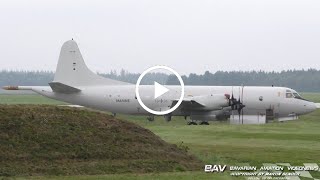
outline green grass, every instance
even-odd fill
[[[36,95],[30,94],[18,94],[20,95],[14,94],[10,95],[4,94],[0,94],[0,104],[45,104],[54,105],[67,104],[63,102],[62,102],[47,98],[43,96],[35,94]]]
[[[320,103],[320,93],[313,93],[307,92],[303,92],[301,93],[302,97],[304,97],[306,99],[310,100],[317,103]]]
[[[261,163],[267,163],[286,162],[295,165],[301,165],[308,162],[313,163],[320,163],[320,109],[310,114],[300,117],[300,120],[281,123],[273,123],[262,125],[232,125],[222,122],[215,122],[208,126],[187,126],[185,120],[180,117],[174,117],[171,122],[167,122],[161,117],[157,117],[154,122],[148,122],[144,116],[117,115],[117,118],[124,119],[128,121],[136,123],[152,131],[166,141],[178,145],[183,144],[183,146],[188,147],[190,153],[195,155],[206,164],[224,164],[235,165],[241,163],[248,163],[251,165],[261,165]],[[203,172],[176,172],[172,173],[146,174],[135,174],[95,176],[83,176],[85,177],[73,176],[51,177],[57,179],[139,179],[212,179],[229,179],[234,177],[228,176],[228,173],[218,174],[207,174]],[[304,98],[320,103],[320,93],[301,93]],[[312,176],[320,178],[320,173],[315,172]],[[45,177],[37,177],[41,179]]]
[[[196,170],[199,171],[202,166],[202,162],[186,152],[183,148],[167,143],[150,131],[135,124],[118,119],[106,114],[82,109],[52,106],[48,105],[0,105],[0,158],[1,162],[0,167],[0,176],[39,175],[80,175],[133,173],[176,172]]]
[[[32,177],[19,177],[15,178],[16,180],[25,179],[34,179],[36,180],[43,179],[68,180],[105,180],[103,179],[112,180],[181,180],[210,179],[226,180],[233,179],[239,179],[239,178],[227,176],[229,175],[225,173],[216,174],[200,172],[170,172],[168,173],[160,173],[138,174],[116,174],[100,175],[96,175],[70,176],[50,176],[42,177],[44,176]]]
[[[166,141],[177,144],[182,143],[189,147],[192,153],[197,155],[200,159],[207,163],[222,163],[231,164],[249,162],[253,165],[259,165],[266,162],[274,163],[279,162],[289,162],[293,164],[299,164],[307,162],[320,162],[320,110],[315,113],[302,117],[301,120],[282,123],[274,123],[263,125],[233,125],[218,123],[208,126],[189,126],[183,125],[179,126],[161,125],[156,126],[151,124],[144,126],[150,129],[156,134]]]
[[[262,125],[231,125],[224,123],[213,123],[209,126],[187,126],[182,118],[174,118],[171,123],[165,122],[162,117],[157,117],[154,122],[148,122],[145,117],[135,116],[119,115],[118,118],[125,118],[142,126],[149,129],[166,141],[172,143],[179,145],[183,142],[183,146],[187,146],[190,153],[195,155],[206,164],[223,164],[234,165],[243,163],[247,163],[260,166],[263,163],[273,163],[286,162],[292,165],[302,165],[302,163],[320,163],[320,110],[311,114],[304,116],[299,120],[281,123],[273,123]],[[220,174],[208,174],[201,172],[186,172],[139,174],[84,176],[85,177],[75,176],[50,177],[56,179],[137,179],[213,179],[234,179],[235,177],[228,176],[228,172]],[[320,178],[320,173],[315,172],[312,176]],[[33,177],[41,179],[45,177]]]

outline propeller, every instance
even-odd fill
[[[244,86],[242,86],[242,89],[240,93],[240,86],[239,89],[239,97],[238,99],[234,98],[233,90],[233,86],[232,89],[232,94],[230,99],[229,97],[229,106],[231,106],[231,110],[237,110],[239,117],[239,122],[242,117],[242,124],[243,122],[243,109],[245,106],[243,103],[243,92]]]
[[[229,97],[229,107],[230,105],[232,110],[236,110],[238,101],[237,100],[235,97],[234,99],[233,88],[232,86],[232,94],[230,99]]]

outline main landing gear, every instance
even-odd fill
[[[191,121],[186,124],[188,125],[197,125],[197,123],[193,121]]]
[[[209,125],[209,122],[205,121],[203,121],[199,124],[202,125]]]
[[[198,125],[196,121],[190,121],[186,124],[189,125]],[[201,125],[209,125],[209,122],[205,121],[202,121],[198,124]]]
[[[151,122],[154,121],[154,116],[149,116],[148,115],[147,120]]]

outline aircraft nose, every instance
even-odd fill
[[[311,112],[315,111],[317,108],[316,104],[314,102],[310,102],[310,104],[308,106],[308,111]]]
[[[312,102],[306,102],[306,101],[302,104],[304,104],[303,107],[304,105],[302,112],[303,110],[303,114],[311,113],[312,112],[316,110],[317,108],[316,104]]]

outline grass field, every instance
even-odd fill
[[[223,164],[234,165],[244,163],[248,163],[251,165],[261,165],[261,163],[276,163],[285,162],[294,165],[302,165],[302,163],[320,163],[320,109],[308,115],[302,116],[300,120],[281,123],[273,123],[262,125],[231,125],[221,122],[217,122],[213,123],[209,126],[187,126],[185,120],[176,117],[170,122],[165,122],[162,117],[157,117],[154,122],[148,122],[145,117],[139,116],[117,115],[118,118],[134,122],[150,130],[163,139],[168,142],[176,144],[182,144],[189,148],[189,152],[195,155],[206,164]],[[175,172],[171,173],[147,174],[133,174],[86,176],[80,176],[46,177],[44,178],[63,179],[214,179],[235,179],[226,173],[220,174],[207,174],[203,172]],[[10,104],[24,102],[22,103],[45,104],[59,104],[59,102],[44,99],[34,96],[34,98],[39,98],[39,100],[28,97],[15,95],[11,97],[5,96],[0,96],[0,102]],[[316,102],[320,102],[320,93],[303,93],[304,97]],[[312,173],[314,177],[320,178],[320,172]],[[41,179],[45,177],[27,177],[30,178]]]
[[[18,94],[20,95],[14,94],[15,95],[0,94],[0,104],[45,104],[54,105],[67,104],[63,102],[62,102],[47,98],[43,96],[35,94]]]
[[[301,94],[301,96],[302,96],[306,99],[310,100],[317,103],[320,103],[320,93],[312,93],[308,92],[310,93],[304,92],[299,94]]]
[[[147,180],[189,180],[214,179],[221,180],[238,179],[240,178],[231,177],[227,174],[210,174],[202,172],[171,172],[169,173],[163,173],[141,174],[117,174],[103,175],[73,176],[51,176],[45,177],[46,178],[44,179],[64,180],[142,180],[140,179]],[[31,179],[39,180],[44,178],[43,176],[39,176],[41,177],[17,177],[15,178],[16,180]]]

